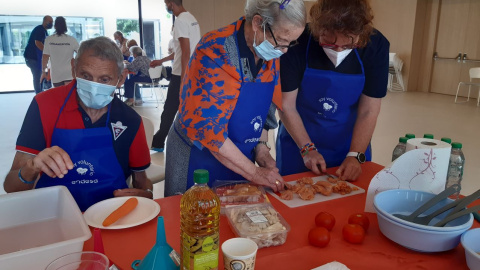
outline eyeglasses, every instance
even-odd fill
[[[352,39],[352,43],[351,44],[343,45],[339,46],[341,45],[334,44],[336,43],[336,38],[335,41],[332,43],[320,43],[320,46],[324,48],[330,49],[334,49],[339,48],[346,50],[347,49],[354,49],[359,47],[358,45],[354,43],[353,38],[354,37],[349,37]]]
[[[283,49],[288,49],[296,45],[298,45],[298,41],[297,40],[291,41],[289,45],[280,45],[278,44],[269,24],[266,24],[266,26],[268,29],[274,40],[275,44],[274,49],[280,50]]]

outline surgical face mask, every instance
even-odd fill
[[[169,9],[168,5],[166,5],[166,9],[169,14],[173,14],[173,9]]]
[[[49,23],[46,25],[46,29],[51,29],[53,27],[53,23]]]
[[[81,100],[87,107],[95,109],[99,109],[104,107],[110,103],[113,99],[112,95],[117,86],[113,85],[102,84],[80,78],[76,78],[77,84],[77,92]]]
[[[254,35],[253,47],[257,56],[266,61],[267,61],[271,60],[275,58],[279,58],[283,53],[281,50],[275,49],[273,45],[265,38],[265,26],[264,29],[264,40],[261,44],[257,46],[256,43],[256,31]]]
[[[342,51],[338,52],[334,50],[322,47],[327,56],[331,61],[334,65],[336,67],[345,59],[352,50],[353,49],[346,49]]]

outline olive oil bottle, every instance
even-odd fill
[[[207,170],[200,169],[194,171],[194,180],[195,184],[182,196],[180,205],[181,233],[180,245],[181,263],[180,270],[195,270],[218,269],[219,239],[220,201],[216,194],[211,190],[207,184],[209,180],[209,174]]]

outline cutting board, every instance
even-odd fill
[[[365,190],[349,182],[346,182],[349,186],[358,188],[359,189],[348,194],[342,195],[338,193],[333,193],[329,196],[326,196],[316,193],[314,199],[310,200],[303,200],[296,194],[294,194],[294,198],[291,200],[283,200],[276,194],[271,190],[267,190],[268,193],[289,207],[294,208],[307,205],[314,204],[326,201],[343,198],[345,197],[352,196],[360,194],[365,193]],[[311,177],[316,182],[321,180],[323,181],[327,181],[327,176],[323,175],[324,176]],[[293,185],[296,184],[296,181],[289,181],[288,183]]]

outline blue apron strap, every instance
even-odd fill
[[[361,66],[362,71],[362,75],[366,74],[364,72],[364,68],[363,61],[361,60],[359,55],[357,49],[354,49],[355,52],[358,60]]]
[[[234,35],[233,35],[235,40],[236,48],[238,56],[238,61],[240,69],[241,81],[241,86],[243,86],[244,80],[243,68],[240,56],[240,53],[238,44],[237,35],[238,31],[236,30],[237,28],[237,21],[235,24],[235,28]]]

